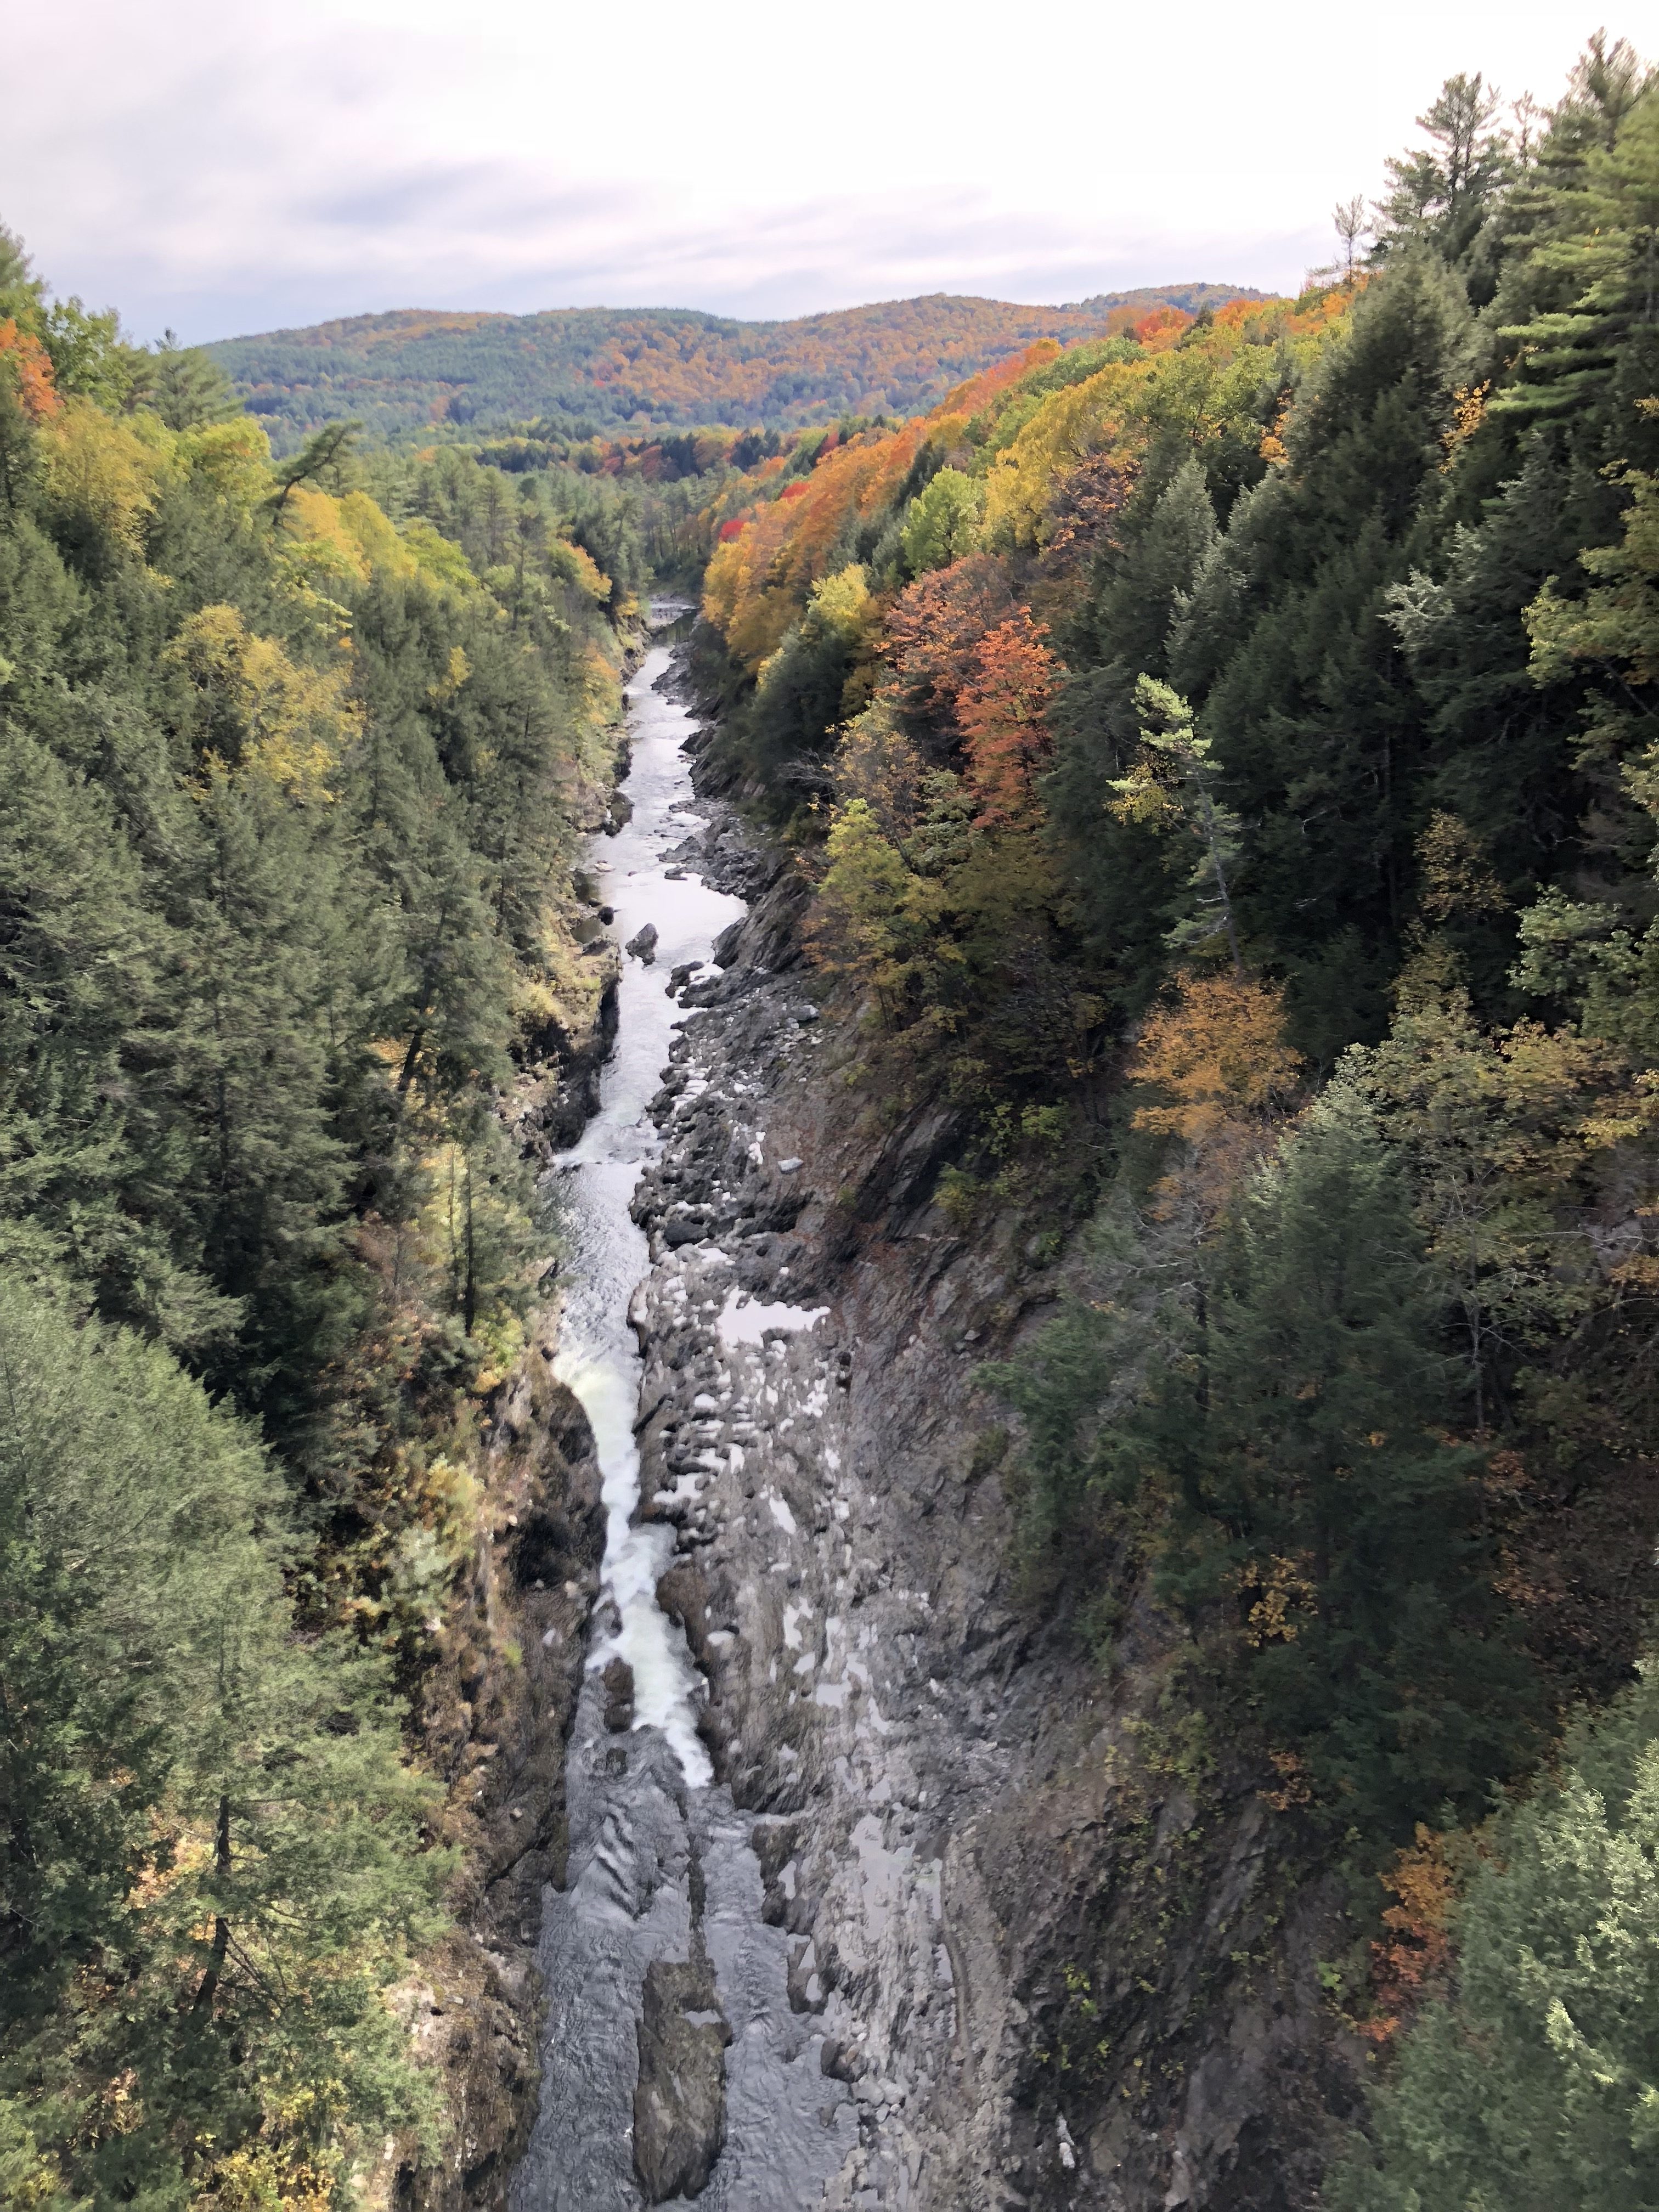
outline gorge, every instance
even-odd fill
[[[595,1642],[566,1768],[570,1837],[566,1887],[549,1894],[538,1962],[548,1990],[547,2064],[539,2118],[514,2201],[568,2208],[667,2202],[710,2188],[708,2202],[738,2206],[805,2201],[835,2165],[847,2128],[822,2118],[821,2036],[809,2036],[789,2008],[785,1938],[761,1921],[761,1867],[728,1790],[716,1787],[699,1726],[704,1686],[657,1595],[675,1581],[673,1532],[641,1498],[641,1363],[631,1340],[650,1255],[629,1206],[659,1142],[648,1111],[666,1066],[671,1012],[664,970],[696,982],[715,939],[742,910],[733,897],[702,886],[690,867],[703,822],[690,805],[685,710],[661,694],[668,654],[649,652],[634,678],[625,826],[602,843],[601,880],[618,941],[653,928],[648,958],[634,956],[622,975],[617,1045],[603,1074],[599,1109],[577,1148],[555,1168],[567,1267],[577,1287],[561,1311],[558,1371],[584,1406],[596,1437],[609,1519]],[[720,1316],[714,1342],[758,1342],[761,1319],[781,1336],[813,1317],[784,1304]],[[737,1412],[728,1387],[678,1408],[687,1433],[720,1431],[703,1409]],[[683,1513],[698,1480],[694,1465],[672,1492]],[[732,1379],[717,1367],[706,1378],[716,1389]]]
[[[1007,1600],[1008,1516],[984,1459],[972,1366],[1008,1328],[1009,1260],[927,1227],[940,1121],[873,1136],[867,1111],[836,1103],[857,1040],[823,1026],[800,954],[800,877],[714,793],[688,802],[684,678],[657,648],[634,677],[628,824],[594,842],[617,942],[655,922],[653,963],[629,963],[598,1117],[553,1170],[570,1279],[557,1364],[592,1419],[611,1509],[603,1589],[568,1754],[569,1871],[548,1899],[538,1962],[548,1991],[541,2116],[509,2200],[525,2212],[697,2201],[720,2207],[1186,2203],[1278,2203],[1291,2147],[1286,2081],[1321,2063],[1317,2015],[1271,1972],[1215,1975],[1214,1945],[1260,1945],[1277,1914],[1260,1808],[1247,1792],[1206,1835],[1177,1791],[1135,1881],[1203,1874],[1214,1886],[1204,1926],[1186,1935],[1181,2030],[1136,1998],[1123,2060],[1175,2041],[1188,2063],[1130,2116],[1115,2113],[1096,2068],[1051,2095],[1020,2096],[1032,2043],[1065,2005],[1066,1958],[1146,1816],[1132,1683],[1109,1705],[1073,1654],[1032,1632]],[[1296,1946],[1311,1944],[1327,1898],[1294,1913]],[[696,875],[754,894],[734,924],[730,896],[692,888]],[[624,1707],[607,1711],[617,1656],[631,1669]]]
[[[963,2212],[1653,2212],[1659,2182],[1659,75],[1597,33],[1547,111],[1453,75],[1295,295],[1182,284],[1048,309],[939,295],[757,326],[678,311],[363,317],[221,365],[52,291],[0,228],[0,2202],[19,2212],[614,2212],[649,2205]]]

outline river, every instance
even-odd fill
[[[723,2112],[704,2131],[719,2151],[697,2203],[717,2212],[770,2212],[816,2202],[855,2136],[852,2109],[820,2071],[821,2034],[788,2004],[787,1938],[761,1919],[763,1882],[750,1839],[754,1823],[714,1781],[696,1721],[704,1684],[654,1594],[674,1550],[671,1527],[637,1522],[641,1466],[635,1436],[642,1366],[629,1319],[630,1299],[650,1264],[646,1237],[629,1217],[629,1198],[660,1140],[647,1112],[682,1018],[665,988],[673,966],[707,960],[715,936],[744,908],[667,857],[702,825],[684,746],[692,727],[684,707],[658,688],[671,656],[653,647],[630,685],[631,769],[622,787],[632,816],[616,836],[596,838],[590,862],[622,944],[651,924],[659,932],[653,963],[625,958],[616,1046],[602,1076],[600,1110],[550,1178],[565,1258],[559,1373],[583,1403],[596,1437],[608,1525],[594,1641],[567,1757],[569,1855],[566,1888],[546,1892],[538,1963],[548,1991],[542,2100],[530,2148],[512,2189],[513,2212],[628,2212],[648,2201],[635,2163],[634,2119],[646,1977],[654,1962],[692,1961],[718,1995],[680,2007],[689,2028],[726,2037]],[[635,1711],[625,1733],[607,1730],[600,1671],[619,1655],[633,1670]]]

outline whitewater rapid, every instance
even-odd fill
[[[682,1018],[665,986],[676,965],[706,962],[715,937],[744,911],[743,902],[678,870],[669,878],[666,855],[703,823],[695,806],[684,744],[690,727],[684,708],[654,688],[670,664],[666,648],[653,649],[634,678],[630,715],[631,767],[623,787],[632,817],[615,836],[598,839],[591,870],[615,918],[610,933],[623,945],[649,925],[658,931],[653,963],[624,956],[615,1048],[601,1075],[601,1109],[556,1170],[551,1196],[561,1229],[568,1290],[561,1316],[558,1375],[580,1399],[594,1433],[606,1514],[599,1623],[589,1669],[597,1671],[618,1655],[633,1668],[636,1723],[661,1730],[693,1788],[709,1783],[709,1756],[696,1730],[698,1679],[679,1633],[656,1604],[655,1585],[672,1559],[673,1530],[659,1522],[635,1525],[640,1498],[640,1457],[635,1437],[642,1364],[628,1318],[629,1298],[650,1263],[647,1237],[629,1216],[629,1200],[660,1139],[647,1113]]]
[[[714,1782],[697,1723],[707,1686],[654,1593],[674,1554],[674,1528],[661,1520],[637,1522],[641,1468],[635,1434],[643,1369],[629,1315],[651,1255],[629,1203],[661,1143],[649,1113],[683,1018],[665,988],[674,967],[708,961],[715,937],[746,909],[669,857],[702,826],[684,747],[693,728],[684,708],[658,687],[671,658],[661,647],[649,653],[630,685],[631,767],[622,787],[632,816],[617,834],[596,839],[590,865],[621,945],[650,924],[658,933],[652,964],[625,957],[614,1050],[601,1075],[600,1110],[548,1178],[566,1285],[556,1370],[581,1401],[594,1430],[607,1529],[592,1644],[566,1756],[568,1853],[565,1888],[546,1890],[538,1964],[547,1995],[541,2103],[527,2153],[510,2187],[511,2212],[634,2212],[647,2201],[635,2162],[634,2124],[644,1986],[652,1965],[705,1960],[729,2042],[724,2058],[718,2157],[697,2202],[702,2212],[772,2212],[817,2202],[857,2137],[852,2106],[821,2069],[822,2024],[790,2003],[788,1936],[763,1917],[763,1875],[751,1843],[757,1820]],[[762,1329],[810,1330],[819,1311],[733,1299],[719,1340],[757,1346]],[[634,1673],[633,1723],[619,1733],[607,1727],[601,1673],[619,1656]]]

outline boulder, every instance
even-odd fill
[[[604,1725],[612,1733],[625,1733],[632,1725],[635,1711],[635,1680],[631,1666],[623,1657],[616,1656],[608,1662],[600,1676],[605,1696]]]
[[[684,1963],[653,1961],[647,1970],[638,2036],[639,2075],[634,2102],[634,2161],[646,2201],[653,2205],[699,2195],[709,2179],[724,2141],[725,2047],[731,2039],[705,1955]]]

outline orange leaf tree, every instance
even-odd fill
[[[1035,781],[1050,757],[1053,741],[1047,716],[1060,684],[1060,666],[1048,644],[1048,630],[1023,609],[988,635],[976,650],[974,678],[960,696],[958,714],[968,754],[968,781],[979,804],[978,823],[987,830],[1034,829],[1039,808]]]

